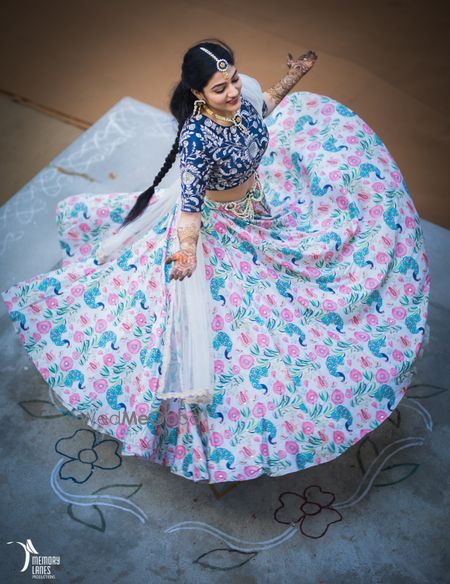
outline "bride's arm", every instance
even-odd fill
[[[186,130],[180,134],[180,163],[181,185],[181,205],[177,220],[176,230],[178,238],[179,249],[166,260],[166,264],[174,263],[173,269],[170,278],[183,280],[186,276],[190,277],[196,268],[197,247],[202,219],[201,211],[206,190],[205,182],[210,168],[210,160],[205,146],[203,134],[188,126]]]
[[[183,280],[186,276],[190,277],[196,268],[197,262],[196,258],[197,254],[197,246],[201,224],[201,212],[185,212],[181,211],[178,219],[177,228],[177,233],[179,245],[179,249],[166,260],[166,264],[176,262],[171,274],[170,279],[176,279]]]
[[[177,233],[180,249],[195,256],[196,252],[197,244],[202,221],[201,212],[181,212],[177,226]]]
[[[289,71],[286,75],[267,90],[263,92],[264,103],[263,106],[263,117],[267,117],[275,108],[302,77],[310,70],[317,60],[317,54],[313,51],[309,51],[295,60],[292,59],[292,55],[288,52],[288,60],[287,64]]]

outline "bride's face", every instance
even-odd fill
[[[223,73],[219,71],[213,75],[203,90],[203,92],[196,92],[196,97],[205,99],[207,105],[216,110],[222,111],[225,115],[234,114],[241,105],[240,93],[241,95],[242,82],[235,66],[229,64],[228,68],[229,78],[225,79]],[[234,103],[231,100],[237,98]]]

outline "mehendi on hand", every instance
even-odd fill
[[[179,223],[177,229],[177,233],[179,244],[179,250],[166,259],[166,264],[175,263],[171,274],[170,279],[178,279],[183,280],[186,276],[190,277],[194,271],[197,265],[196,256],[196,250],[199,237],[201,222],[201,212],[181,212]]]
[[[318,57],[316,53],[310,50],[295,60],[289,52],[287,64],[289,71],[283,78],[264,92],[272,99],[273,107],[268,109],[268,113],[277,106],[290,90],[312,67],[315,63]]]

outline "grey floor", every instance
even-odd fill
[[[0,356],[2,388],[1,493],[1,580],[10,583],[32,581],[32,563],[21,573],[26,557],[57,557],[61,563],[50,568],[59,583],[214,582],[287,582],[335,584],[346,583],[420,584],[449,582],[449,449],[450,307],[448,257],[450,250],[450,231],[423,220],[426,245],[431,264],[430,341],[418,363],[414,384],[393,414],[380,427],[334,461],[278,478],[265,477],[240,483],[216,485],[197,484],[170,473],[168,469],[138,458],[117,456],[114,441],[103,452],[103,469],[81,461],[80,449],[95,449],[104,438],[78,420],[52,406],[46,385],[18,340],[2,302],[0,308]],[[15,282],[55,268],[61,257],[55,222],[55,205],[61,198],[80,192],[121,192],[143,189],[157,172],[171,143],[166,134],[172,130],[167,114],[130,98],[124,98],[56,157],[0,209],[0,284],[3,290]],[[65,479],[59,475],[61,465],[71,458],[75,458]]]

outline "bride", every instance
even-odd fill
[[[97,430],[122,441],[122,454],[147,458],[190,480],[213,483],[254,479],[260,475],[279,476],[335,459],[379,425],[392,413],[410,386],[415,363],[428,339],[429,268],[420,220],[399,167],[377,134],[352,110],[328,96],[305,91],[290,91],[318,60],[313,50],[295,59],[289,53],[286,74],[264,92],[257,80],[239,71],[232,48],[220,41],[209,40],[192,45],[183,56],[180,79],[171,96],[170,110],[179,125],[173,145],[151,186],[142,193],[69,196],[58,204],[57,222],[66,255],[62,267],[12,286],[1,293],[20,338],[56,402]],[[158,186],[174,164],[177,178],[167,188]]]

